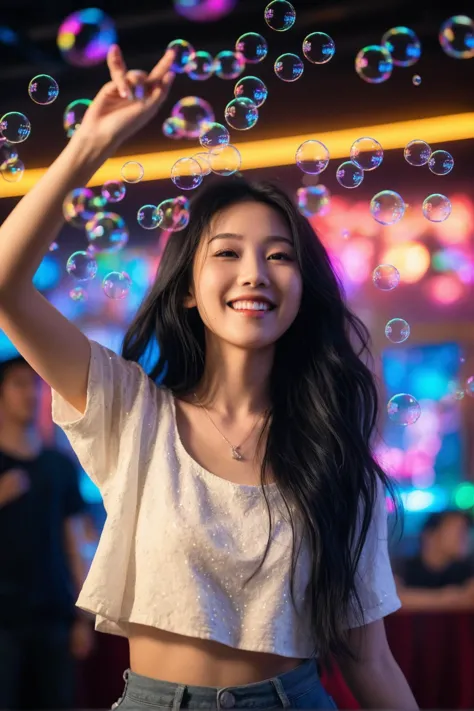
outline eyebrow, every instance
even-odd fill
[[[286,243],[292,247],[294,247],[293,241],[289,238],[279,235],[271,235],[266,237],[264,241],[266,244],[271,243],[281,242]],[[237,233],[220,233],[210,238],[209,244],[215,240],[222,239],[233,239],[244,240],[244,235]]]

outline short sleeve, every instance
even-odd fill
[[[349,612],[347,627],[352,628],[362,626],[376,621],[392,613],[401,608],[401,602],[397,594],[395,582],[388,551],[388,526],[384,492],[380,484],[374,508],[374,512],[356,574],[356,585],[363,611],[363,619],[354,606]]]

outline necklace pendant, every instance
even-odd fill
[[[238,460],[242,460],[243,458],[237,447],[231,447],[232,457],[233,459]]]

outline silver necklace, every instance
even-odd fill
[[[221,431],[216,424],[207,409],[203,404],[198,397],[196,393],[193,394],[199,406],[202,408],[212,424],[229,446],[231,450],[231,455],[233,459],[237,460],[242,461],[244,458],[240,451],[241,447],[243,446],[250,436],[253,431],[258,420],[260,415],[256,418],[255,423],[247,436],[240,445],[234,446],[228,439]]]

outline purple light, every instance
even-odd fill
[[[236,5],[237,0],[174,0],[175,9],[177,13],[189,20],[199,22],[210,22],[218,20],[230,13]]]

